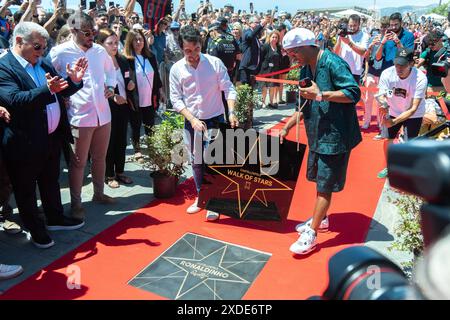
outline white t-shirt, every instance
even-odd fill
[[[349,64],[351,71],[353,75],[362,75],[364,68],[363,63],[364,57],[355,52],[350,46],[346,44],[341,41],[341,47],[340,51],[338,55],[342,58]],[[367,49],[369,45],[370,35],[364,32],[360,31],[357,33],[349,36],[352,42],[361,48]]]
[[[408,78],[401,80],[397,74],[395,66],[392,66],[381,73],[378,89],[380,93],[392,90],[392,95],[388,94],[386,99],[389,106],[389,115],[396,117],[411,107],[413,99],[417,98],[421,98],[422,100],[417,110],[410,118],[421,118],[425,113],[425,108],[426,104],[425,100],[428,81],[425,74],[414,67],[413,68]]]
[[[148,59],[144,59],[143,55],[137,55],[135,59],[136,75],[137,86],[139,95],[139,107],[147,107],[152,105],[152,91],[153,85],[154,71],[151,64]]]

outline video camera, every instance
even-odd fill
[[[446,123],[422,136],[403,144],[392,145],[388,151],[388,163],[389,181],[391,186],[405,192],[421,197],[426,201],[420,209],[421,217],[421,226],[425,247],[425,256],[422,266],[430,263],[425,259],[434,255],[426,255],[436,248],[442,248],[441,241],[448,241],[450,234],[445,237],[445,230],[450,230],[450,139],[442,141],[435,141],[428,138],[450,127],[450,120]],[[439,290],[450,284],[431,280],[424,276],[420,285],[410,283],[400,268],[393,262],[374,250],[366,246],[355,246],[343,250],[334,255],[329,261],[329,283],[327,288],[320,297],[313,297],[309,299],[334,300],[385,300],[430,299],[423,293],[427,292],[449,292],[448,288]],[[448,277],[449,268],[443,267],[444,272],[448,275],[434,275],[439,279]],[[446,252],[438,252],[438,256],[446,255],[450,258],[448,246]],[[432,298],[448,299],[449,298],[437,295]],[[414,279],[415,283],[420,283],[419,279]]]
[[[348,27],[348,23],[343,22],[338,24],[338,30],[337,35],[343,37],[347,37],[345,36],[350,35],[355,34],[349,30]]]

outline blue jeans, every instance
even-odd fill
[[[203,159],[203,152],[207,147],[210,141],[203,141],[203,132],[195,131],[192,127],[190,121],[185,121],[185,143],[187,144],[190,155],[191,164],[193,169],[193,175],[197,191],[199,193],[202,184],[205,166]],[[213,129],[218,128],[218,123],[224,123],[224,115],[219,116],[205,120],[200,120],[206,123],[207,129]],[[200,155],[196,155],[194,151],[196,143],[199,143],[200,141],[202,145],[201,150],[201,163],[199,163]],[[196,158],[198,158],[196,162]]]

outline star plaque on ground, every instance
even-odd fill
[[[233,154],[235,159],[233,163],[223,160],[220,164],[208,163],[199,197],[199,207],[239,219],[256,220],[284,220],[287,216],[306,147],[304,144],[300,144],[297,151],[297,144],[287,140],[281,145],[278,138],[254,131],[253,136],[241,130],[239,134],[231,131],[236,137],[231,143],[223,143],[224,156]],[[230,129],[221,129],[222,135],[225,136],[230,134]],[[244,149],[241,145],[244,140]],[[270,161],[264,161],[271,157]]]
[[[228,243],[191,233],[187,233],[128,283],[131,285],[174,300],[230,300],[241,299],[250,287],[271,256],[270,254],[233,244]]]

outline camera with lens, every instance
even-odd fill
[[[443,78],[447,77],[449,68],[450,68],[450,63],[446,61],[449,56],[450,58],[450,45],[443,38],[444,47],[436,53],[436,56],[439,57],[439,62],[431,64],[431,71],[433,75],[439,77]]]
[[[337,35],[340,36],[345,37],[350,34],[348,28],[348,24],[344,22],[338,24],[338,30]]]
[[[450,127],[450,120],[446,123],[420,137],[403,144],[392,145],[388,151],[388,168],[389,182],[391,186],[404,192],[418,196],[424,199],[424,204],[420,207],[421,227],[424,240],[424,255],[416,270],[415,276],[412,282],[407,278],[401,268],[387,258],[376,251],[366,246],[356,246],[347,248],[339,252],[330,258],[328,266],[329,278],[328,286],[321,296],[310,297],[311,300],[407,300],[450,299],[450,283],[441,280],[450,278],[450,269],[448,265],[450,261],[450,138],[440,142],[428,138]]]

